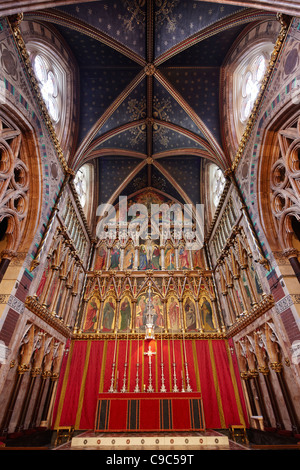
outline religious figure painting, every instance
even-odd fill
[[[210,331],[215,330],[215,327],[213,317],[212,305],[210,299],[204,296],[200,299],[199,304],[199,310],[203,328],[206,331]]]
[[[196,269],[201,269],[203,265],[202,257],[201,252],[201,250],[195,250],[197,251],[192,251],[192,256],[193,268]]]
[[[131,310],[132,312],[131,306],[131,302],[129,298],[128,297],[124,297],[120,302],[119,330],[124,331],[130,330],[131,326]]]
[[[167,246],[165,249],[165,254],[164,258],[165,268],[167,270],[172,270],[176,269],[175,255],[175,251],[173,247],[171,245],[167,245]]]
[[[241,274],[242,284],[243,282],[244,290],[245,290],[250,303],[251,306],[253,300],[252,297],[250,289],[248,283],[248,281],[245,274],[245,270],[243,270]]]
[[[140,246],[139,255],[139,264],[138,269],[141,270],[146,270],[147,268],[147,256],[146,249],[144,245],[142,245]]]
[[[36,293],[38,300],[43,292],[46,282],[47,277],[50,275],[50,267],[51,269],[50,263],[51,265],[50,260],[47,260],[47,263],[42,275],[42,277],[41,279],[38,287]]]
[[[152,300],[154,308],[154,322],[155,328],[164,328],[164,321],[163,304],[159,295],[154,295],[153,299]]]
[[[85,318],[85,322],[83,327],[83,331],[86,332],[92,332],[96,330],[97,323],[98,317],[100,310],[100,301],[98,297],[94,296],[92,296],[88,302],[87,304]]]
[[[146,316],[146,295],[142,295],[138,297],[136,307],[136,316],[135,327],[138,329],[143,329],[145,328]]]
[[[116,302],[113,296],[109,296],[104,303],[102,321],[102,330],[108,332],[113,330],[114,328],[114,324],[116,308]]]
[[[197,329],[197,322],[196,307],[195,302],[192,298],[188,297],[187,296],[183,303],[183,310],[184,314],[185,326],[186,330],[193,331]]]
[[[168,325],[170,329],[175,331],[180,329],[181,327],[180,314],[180,309],[178,299],[174,296],[176,295],[171,295],[168,300],[167,303],[167,309]]]
[[[126,247],[124,254],[123,269],[126,270],[130,270],[134,268],[134,248],[131,244]]]
[[[251,263],[250,268],[250,273],[251,273],[254,280],[256,290],[258,295],[262,295],[263,293],[263,289],[260,281],[256,271]]]
[[[94,268],[95,271],[105,270],[106,269],[107,257],[107,251],[106,247],[102,244],[98,249],[96,255],[95,263]]]
[[[156,245],[154,245],[152,254],[151,265],[151,269],[155,270],[159,270],[161,269],[160,262],[160,250],[158,246]]]
[[[179,269],[186,270],[184,269],[189,269],[190,264],[189,261],[189,252],[182,243],[179,247],[178,252],[178,259]]]
[[[113,269],[119,269],[120,254],[120,250],[118,246],[116,245],[112,247],[110,255],[110,268]]]

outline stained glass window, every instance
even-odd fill
[[[267,58],[262,54],[256,58],[246,70],[243,77],[242,82],[242,99],[240,113],[240,118],[243,123],[245,123],[249,117],[260,89],[261,83],[265,73],[267,65]]]
[[[239,143],[241,139],[259,93],[263,79],[265,75],[274,46],[272,42],[267,41],[258,44],[242,54],[233,66],[232,91],[233,111],[234,131],[232,128],[232,133],[236,138]]]
[[[55,124],[59,121],[60,115],[59,111],[58,94],[58,81],[54,70],[51,69],[48,63],[41,55],[37,54],[33,59],[33,66],[35,73],[37,79],[39,83],[41,93],[48,110],[50,116]]]
[[[211,175],[210,183],[211,185],[211,196],[213,204],[215,208],[217,207],[224,189],[226,181],[226,179],[221,169],[217,166],[213,164],[210,171]]]
[[[83,165],[77,172],[74,179],[74,184],[81,204],[84,209],[87,201],[88,171],[88,167],[87,165]]]

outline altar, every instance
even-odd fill
[[[98,397],[95,422],[95,432],[146,432],[179,431],[205,431],[205,426],[202,399],[200,392],[191,393],[183,392],[174,393],[100,393]]]

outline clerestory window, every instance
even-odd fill
[[[50,116],[54,124],[58,123],[60,119],[59,92],[59,85],[57,73],[54,65],[50,61],[39,54],[34,54],[32,61],[33,68],[40,87],[40,90],[47,108]]]

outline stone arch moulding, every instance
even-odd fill
[[[300,226],[300,187],[299,183],[300,171],[300,115],[299,108],[290,102],[268,126],[264,132],[260,154],[264,156],[260,160],[258,172],[258,182],[257,187],[260,222],[272,251],[282,252],[289,261],[300,283],[300,264],[299,260],[300,250],[300,232],[295,230],[295,223]]]
[[[28,252],[30,247],[40,219],[41,209],[42,188],[38,181],[42,181],[40,156],[34,131],[23,115],[18,111],[18,115],[7,103],[0,108],[0,218],[1,230],[0,253],[0,281],[1,281],[12,258],[20,254]]]

